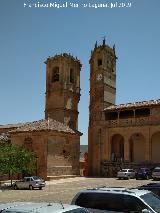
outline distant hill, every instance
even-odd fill
[[[81,160],[84,156],[84,153],[87,152],[88,152],[88,145],[80,145],[80,158]]]

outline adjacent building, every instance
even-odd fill
[[[160,162],[160,157],[159,153],[160,149],[160,100],[154,100],[131,103],[115,105],[116,93],[116,61],[117,59],[115,51],[115,46],[109,47],[103,39],[103,44],[98,46],[95,43],[95,47],[91,54],[90,63],[90,103],[89,110],[88,147],[88,153],[89,175],[100,175],[107,176],[114,175],[117,170],[123,167],[129,167],[136,168],[142,166],[146,166],[153,167]]]

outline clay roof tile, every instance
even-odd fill
[[[112,105],[104,109],[104,111],[116,110],[133,108],[142,107],[149,106],[153,106],[160,105],[160,99],[156,99],[158,100],[153,100],[138,102],[129,103],[116,105]]]
[[[35,131],[50,130],[55,130],[61,132],[72,133],[70,134],[80,133],[77,131],[72,130],[69,126],[68,126],[62,123],[55,120],[50,119],[46,120],[44,119],[42,120],[31,122],[24,123],[24,124],[16,129],[15,129],[11,131],[10,132],[10,133],[21,132],[31,132]]]

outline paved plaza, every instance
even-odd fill
[[[58,180],[46,181],[46,186],[45,188],[41,190],[37,189],[31,190],[21,190],[5,189],[0,191],[0,202],[10,202],[19,201],[50,202],[57,202],[70,203],[73,197],[76,193],[82,189],[97,187],[102,186],[106,186],[113,187],[117,186],[122,187],[134,187],[142,185],[153,181],[151,180],[138,180],[134,179],[126,180],[119,180],[115,178],[90,178],[80,177],[76,177],[74,178],[62,179]]]

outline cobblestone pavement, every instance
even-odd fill
[[[124,187],[134,187],[142,185],[153,181],[151,180],[137,180],[133,179],[127,180],[119,180],[115,178],[90,178],[80,177],[76,177],[74,178],[63,179],[57,180],[48,181],[46,182],[46,186],[45,188],[41,190],[37,189],[31,190],[19,190],[7,189],[0,191],[0,202],[6,203],[7,202],[20,201],[49,202],[57,202],[70,203],[73,197],[76,193],[82,189],[97,187],[102,186],[106,186],[113,187],[117,186]]]

